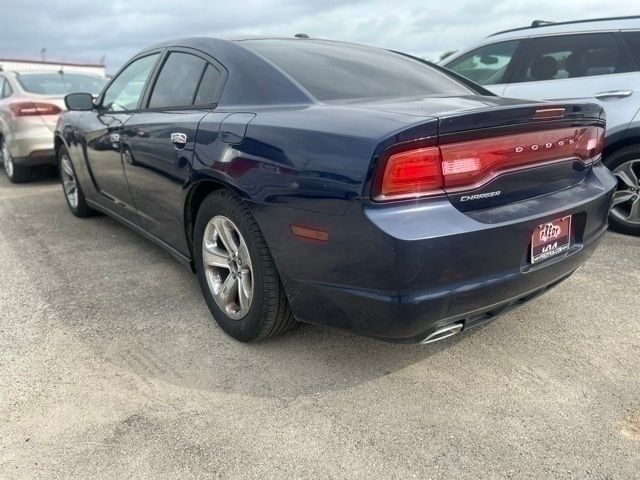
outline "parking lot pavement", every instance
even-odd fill
[[[279,339],[249,346],[228,339],[213,323],[202,300],[195,277],[158,248],[105,216],[79,221],[67,212],[60,188],[52,178],[14,187],[0,174],[0,467],[0,479],[71,478],[404,478],[640,478],[640,239],[610,233],[590,262],[565,283],[543,297],[479,329],[432,346],[391,345],[324,328],[304,325]]]

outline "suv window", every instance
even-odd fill
[[[613,33],[599,33],[597,34],[580,34],[533,38],[524,57],[523,68],[518,77],[515,81],[524,82],[595,76],[627,72],[631,70],[630,60],[626,54],[620,47]]]
[[[149,108],[155,108],[189,106],[193,104],[196,91],[206,65],[206,61],[194,55],[178,52],[174,52],[169,55],[162,68],[155,83],[149,103]]]
[[[520,43],[519,39],[493,44],[481,47],[457,58],[444,66],[449,69],[481,85],[492,85],[506,83],[505,75],[512,61],[514,54]]]
[[[636,69],[640,69],[640,31],[633,31],[631,32],[623,32],[622,34],[625,41],[627,45],[629,50],[634,58],[636,66]]]
[[[124,69],[109,86],[104,95],[102,103],[103,107],[110,111],[123,111],[136,109],[138,105],[145,84],[158,58],[159,54],[152,54],[136,60]]]

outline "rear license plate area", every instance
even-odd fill
[[[557,256],[569,250],[571,243],[571,235],[572,217],[569,215],[537,226],[532,234],[531,247],[531,263],[536,264]]]

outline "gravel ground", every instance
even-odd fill
[[[392,345],[306,324],[279,339],[249,346],[230,340],[214,324],[202,300],[195,277],[158,248],[105,216],[79,221],[67,212],[60,186],[51,178],[16,187],[0,176],[0,479],[300,478],[515,478],[640,479],[640,239],[609,233],[594,257],[573,277],[543,297],[479,329],[431,346]]]

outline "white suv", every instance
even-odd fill
[[[610,218],[612,226],[621,231],[640,236],[640,16],[553,23],[535,20],[531,26],[497,33],[474,46],[442,60],[441,65],[483,86],[498,95],[506,97],[542,100],[580,100],[600,103],[607,113],[607,134],[603,162],[618,176],[619,184]]]

